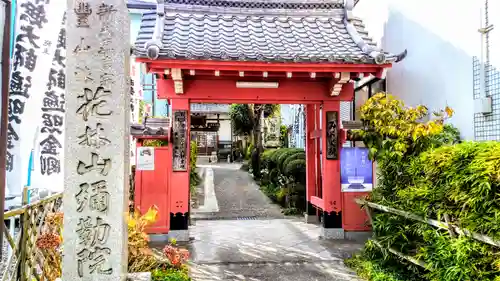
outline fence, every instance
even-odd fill
[[[62,215],[55,218],[55,214],[59,214],[62,206],[62,192],[13,210],[9,211],[4,214],[4,221],[11,221],[10,228],[15,227],[12,223],[14,218],[19,221],[19,234],[15,235],[5,227],[4,230],[4,236],[12,250],[8,257],[7,261],[2,265],[2,277],[1,281],[31,281],[35,280],[40,281],[45,281],[54,280],[53,275],[60,275],[60,266],[50,266],[60,262],[60,253],[57,253],[57,247],[43,247],[42,245],[51,246],[50,242],[57,242],[61,243],[60,238],[50,241],[49,237],[55,233],[58,238],[60,234],[54,219],[59,220],[59,227],[62,222]]]
[[[373,226],[373,221],[374,209],[384,212],[389,213],[413,220],[428,224],[437,228],[447,230],[453,238],[457,235],[464,235],[472,238],[478,241],[500,248],[500,242],[482,234],[474,233],[464,229],[462,229],[449,222],[448,216],[444,216],[444,221],[440,221],[432,219],[427,219],[417,215],[408,212],[385,206],[374,203],[361,199],[356,199],[356,203],[364,207],[370,222]],[[379,248],[387,250],[393,254],[416,265],[420,266],[424,268],[428,268],[425,263],[391,248],[386,248],[373,236],[373,241]]]

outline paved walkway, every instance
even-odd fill
[[[218,211],[206,211],[214,206],[208,206],[204,213],[194,215],[195,225],[190,227],[190,236],[195,239],[187,245],[191,252],[191,264],[190,271],[194,281],[236,280],[255,281],[337,281],[358,280],[354,274],[343,265],[343,259],[361,248],[362,244],[344,241],[328,241],[319,239],[320,230],[318,225],[305,224],[301,218],[284,218],[277,206],[270,203],[269,199],[259,191],[247,172],[239,170],[239,166],[232,164],[219,164],[215,166],[201,166],[209,180],[212,171],[214,183],[213,187],[205,186],[205,202],[213,202],[213,198],[209,198],[210,189],[213,188],[217,203]]]
[[[201,200],[204,204],[199,209],[194,211],[193,219],[234,219],[263,218],[284,218],[279,207],[271,202],[269,198],[262,193],[251,177],[248,172],[240,170],[241,165],[221,163],[216,165],[201,165],[205,179],[204,191],[200,192],[205,197]],[[209,185],[213,183],[213,187]]]

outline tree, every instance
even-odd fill
[[[239,135],[251,135],[254,146],[254,150],[252,154],[252,168],[255,175],[258,179],[260,170],[260,155],[263,151],[263,147],[261,129],[261,117],[265,118],[272,117],[275,113],[279,112],[279,104],[233,104],[230,108],[229,114],[232,122],[233,132]]]
[[[251,105],[245,104],[232,104],[230,107],[229,114],[232,122],[233,134],[238,135],[251,135],[253,132],[253,128],[254,124],[253,119],[253,111]]]

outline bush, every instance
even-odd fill
[[[262,153],[261,157],[260,178],[261,189],[271,200],[286,208],[284,212],[288,214],[292,214],[299,213],[305,209],[305,178],[306,174],[305,169],[305,154],[303,149],[293,148],[281,148],[283,149],[268,150]],[[287,171],[285,167],[285,164],[291,166]]]
[[[252,153],[254,149],[254,147],[253,143],[250,143],[247,148],[245,152],[245,160],[250,160]]]
[[[392,205],[402,208],[411,208],[415,213],[436,218],[448,213],[454,221],[459,221],[461,226],[475,232],[482,233],[500,240],[500,206],[497,202],[500,191],[500,142],[466,142],[452,146],[447,146],[423,153],[408,166],[408,174],[414,175],[414,183],[407,188],[400,190],[397,195],[397,201],[392,202]]]
[[[300,183],[305,184],[306,180],[306,161],[303,159],[297,159],[290,161],[283,172],[284,175],[291,177]]]
[[[143,146],[154,147],[161,147],[168,146],[169,143],[168,140],[162,139],[147,139],[143,141]]]
[[[271,156],[275,153],[276,149],[271,149],[269,150],[265,150],[261,155],[261,161],[262,169],[268,169],[269,163],[271,160]]]
[[[197,142],[193,140],[190,143],[190,167],[191,171],[195,171],[196,167],[197,155],[198,150],[197,149]]]
[[[287,152],[291,150],[291,148],[286,148],[282,149],[278,149],[274,151],[274,154],[273,152],[271,156],[270,154],[270,168],[275,168],[277,167],[277,163],[278,159],[282,154]]]
[[[187,270],[183,270],[169,269],[156,269],[152,271],[152,281],[190,281],[191,279],[188,275]]]
[[[430,114],[424,106],[406,108],[403,103],[388,95],[377,94],[362,107],[362,119],[365,125],[365,130],[358,132],[370,151],[370,156],[378,162],[380,176],[377,187],[370,196],[370,201],[396,208],[428,218],[441,220],[447,214],[451,223],[463,229],[492,237],[496,239],[500,239],[500,205],[498,200],[500,192],[500,142],[470,142],[460,143],[459,132],[451,126],[443,125],[444,120],[454,112],[449,108],[435,114],[436,118],[425,123],[419,122]],[[381,280],[375,278],[381,271],[386,276],[384,280],[417,280],[466,281],[471,280],[500,281],[500,250],[489,245],[462,235],[453,238],[448,231],[438,229],[425,223],[382,212],[374,212],[373,230],[377,239],[385,249],[390,247],[406,255],[411,256],[427,265],[425,269],[414,267],[402,277],[398,275],[398,270],[409,265],[385,250],[374,250],[373,242],[368,242],[358,262],[354,265],[359,273],[368,272],[364,277],[370,280]]]
[[[197,154],[197,145],[196,141],[191,141],[190,144],[190,193],[193,197],[196,192],[196,187],[200,184],[201,180],[201,179],[196,170]]]
[[[157,272],[156,276],[161,279],[152,279],[157,281],[170,280],[188,281],[186,264],[190,252],[175,247],[175,242],[171,243],[165,247],[163,253],[150,248],[149,245],[149,237],[145,230],[156,222],[158,211],[157,206],[151,206],[145,214],[141,215],[138,210],[132,213],[127,214],[128,242],[128,272],[132,273],[137,272]],[[35,247],[33,253],[44,258],[42,270],[43,276],[47,277],[47,280],[56,280],[61,277],[62,271],[62,252],[61,248],[63,239],[62,234],[63,219],[64,215],[61,211],[54,213],[48,213],[45,218],[45,222],[41,227],[41,231],[35,242]],[[169,276],[179,278],[186,275],[187,279],[168,279]]]
[[[412,264],[393,256],[384,255],[381,251],[372,241],[368,241],[362,253],[356,255],[351,258],[345,260],[345,264],[355,270],[359,276],[366,280],[373,281],[421,281],[423,276],[422,269]]]
[[[279,170],[283,172],[284,168],[283,163],[284,163],[286,159],[295,154],[300,153],[304,153],[304,150],[294,148],[296,149],[288,149],[280,155],[277,158],[276,164],[279,169]]]
[[[283,161],[281,170],[282,170],[284,174],[288,174],[286,172],[288,164],[294,160],[301,159],[305,161],[306,157],[305,152],[301,151],[300,152],[296,152],[296,153],[291,155]]]

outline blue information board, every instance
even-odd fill
[[[373,187],[373,163],[368,157],[368,149],[360,147],[342,147],[340,161],[341,169],[341,184],[343,192],[364,192],[371,191]]]

